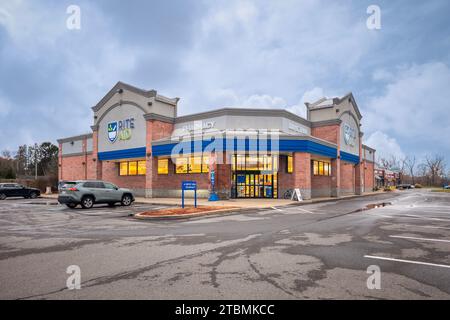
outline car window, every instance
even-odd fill
[[[106,189],[115,189],[117,188],[114,184],[105,182],[104,185]]]
[[[104,184],[102,183],[104,182],[96,182],[92,181],[94,182],[85,182],[83,186],[86,188],[105,188]]]
[[[62,184],[61,187],[62,188],[70,188],[76,185],[76,182],[66,182]]]

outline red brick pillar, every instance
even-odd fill
[[[362,135],[360,135],[359,144],[359,162],[355,167],[355,194],[359,195],[363,193],[364,187],[364,178],[363,174],[364,166],[362,155]]]
[[[331,162],[331,196],[334,197],[339,197],[340,195],[341,182],[340,181],[340,159],[338,158],[336,159],[332,159]]]
[[[303,199],[311,199],[311,156],[309,153],[297,152],[293,154],[294,173],[293,171],[294,179],[294,183],[293,188],[299,188],[301,192]]]
[[[231,196],[231,175],[232,173],[231,164],[227,156],[228,156],[226,152],[218,154],[217,160],[215,165],[216,179],[216,191],[220,199],[229,199]]]
[[[92,164],[94,168],[95,175],[95,179],[97,179],[101,180],[102,178],[102,164],[100,160],[98,158],[98,131],[94,129],[93,134],[93,144],[92,149],[93,147],[92,154]]]
[[[156,164],[156,159],[153,158],[152,151],[153,129],[153,121],[149,119],[146,123],[146,166],[145,189],[145,197],[149,198],[153,198],[153,175],[157,173],[153,171],[158,169],[154,165],[154,161]]]
[[[59,143],[58,161],[58,178],[59,180],[63,180],[63,165],[62,160],[63,162],[62,153],[62,145],[63,144]]]

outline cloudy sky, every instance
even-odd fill
[[[443,154],[450,165],[450,23],[448,18],[450,0],[413,1],[349,0],[332,0],[212,1],[208,0],[130,1],[113,0],[81,1],[0,0],[0,150],[8,149],[15,150],[19,144],[39,142],[89,132],[92,121],[91,107],[119,80],[172,97],[180,97],[179,111],[181,115],[227,106],[285,108],[302,115],[305,101],[310,102],[323,96],[341,96],[352,90],[363,115],[364,142],[378,149],[379,155],[408,155]],[[381,10],[381,30],[369,30],[366,25],[368,5],[377,4]],[[81,30],[67,29],[67,7],[73,4],[81,8]]]

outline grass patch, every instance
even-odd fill
[[[439,189],[435,188],[437,189],[432,189],[431,192],[437,192],[450,193],[450,189]]]

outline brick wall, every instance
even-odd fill
[[[60,158],[61,163],[60,171],[60,175],[59,180],[78,180],[86,178],[85,169],[86,164],[86,160],[85,156],[82,155],[78,156],[66,156]]]
[[[364,169],[364,178],[365,184],[364,182],[365,188],[364,192],[368,192],[372,191],[375,185],[374,178],[374,163],[372,162],[365,162]]]
[[[340,129],[339,125],[331,125],[327,126],[315,127],[311,129],[311,135],[324,140],[337,144],[339,140],[340,134]]]
[[[284,194],[288,189],[292,189],[294,185],[294,174],[292,173],[287,173],[287,156],[281,155],[279,161],[278,182],[278,198],[283,198]]]
[[[342,161],[341,160],[340,167],[340,191],[341,195],[343,195],[354,194],[355,190],[355,172],[354,165],[350,163]]]
[[[102,161],[102,180],[113,183],[120,187],[132,189],[135,193],[136,196],[143,196],[145,191],[145,176],[119,176],[119,163],[108,161]]]
[[[192,174],[175,174],[175,166],[173,162],[169,159],[169,167],[168,174],[157,174],[157,158],[152,158],[153,163],[153,167],[155,172],[153,176],[152,187],[152,197],[181,197],[181,184],[183,180],[193,180],[197,181],[198,195],[200,197],[205,197],[209,196],[209,177],[208,173]],[[184,195],[187,197],[193,197],[193,192],[188,192]]]
[[[318,176],[312,175],[311,186],[311,196],[314,197],[330,197],[331,195],[331,189],[332,177],[330,176]]]

